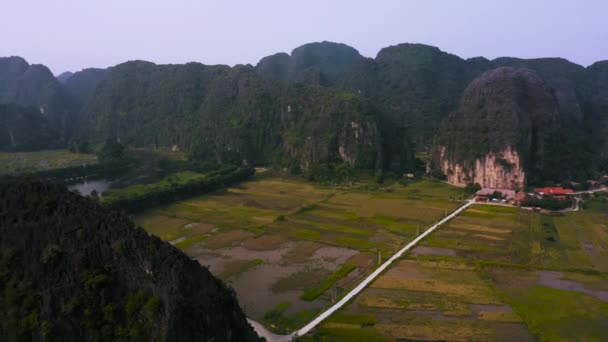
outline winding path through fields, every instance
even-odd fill
[[[303,336],[309,332],[327,318],[346,304],[364,289],[392,264],[396,260],[440,226],[458,215],[467,208],[476,202],[470,199],[466,204],[458,208],[429,228],[401,249],[381,265],[341,299],[303,327],[289,335],[278,335],[272,334],[260,324],[256,322],[253,326],[260,336],[266,337],[268,341],[289,341],[295,337],[299,336]]]

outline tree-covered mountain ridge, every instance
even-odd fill
[[[224,162],[243,162],[279,165],[297,170],[306,169],[319,163],[346,162],[363,167],[401,172],[414,170],[420,163],[415,160],[416,153],[432,153],[438,132],[448,114],[458,110],[467,86],[484,73],[502,67],[531,70],[544,80],[557,104],[559,130],[553,135],[559,142],[552,153],[566,152],[558,165],[569,165],[564,172],[550,176],[550,181],[588,178],[607,169],[608,125],[606,62],[598,62],[586,68],[561,58],[520,59],[507,57],[491,60],[481,57],[464,59],[431,46],[420,44],[400,44],[382,49],[375,58],[365,58],[355,49],[344,44],[322,42],[302,45],[289,53],[280,53],[263,58],[256,66],[246,65],[229,66],[192,63],[181,65],[161,65],[140,61],[126,62],[89,78],[70,93],[84,88],[76,117],[77,136],[99,142],[107,138],[116,138],[128,145],[147,147],[167,146],[189,151],[192,156]],[[67,84],[76,77],[77,73],[66,79]],[[509,119],[497,115],[497,121]]]
[[[194,158],[209,159],[222,163],[279,164],[283,166],[304,169],[319,162],[345,162],[373,168],[378,158],[377,144],[378,134],[373,107],[365,98],[342,90],[313,85],[285,84],[260,76],[252,66],[242,65],[231,67],[218,65],[211,66],[195,63],[180,65],[159,65],[142,61],[132,61],[114,67],[99,84],[90,100],[83,109],[81,119],[84,136],[96,141],[102,141],[108,138],[116,139],[129,146],[146,147],[170,146],[189,151]]]

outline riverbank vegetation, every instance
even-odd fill
[[[113,189],[104,193],[103,204],[110,208],[132,211],[136,211],[150,208],[159,205],[169,203],[190,197],[200,195],[217,189],[223,186],[247,179],[255,173],[254,168],[248,167],[225,166],[217,170],[204,174],[187,171],[180,172],[172,174],[164,178],[160,182],[149,184],[139,184],[120,189]]]

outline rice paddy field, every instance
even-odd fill
[[[373,270],[379,260],[385,259],[427,227],[462,204],[454,199],[462,197],[462,190],[440,182],[420,181],[404,186],[397,183],[366,192],[364,187],[326,187],[296,179],[273,177],[260,177],[252,181],[213,194],[187,200],[144,212],[135,217],[135,221],[149,232],[173,244],[210,269],[212,273],[227,282],[235,289],[241,305],[249,317],[259,321],[275,332],[287,332],[299,328]]]
[[[48,151],[26,152],[0,152],[0,175],[17,173],[30,172],[53,169],[63,168],[88,164],[92,164],[97,162],[97,156],[90,154],[83,154],[75,153],[65,150],[46,150]]]
[[[304,340],[333,341],[454,340],[523,341],[532,340],[555,341],[604,341],[608,339],[608,223],[608,205],[595,202],[583,211],[547,215],[527,210],[499,206],[475,205],[436,231],[371,285],[336,315],[324,322],[313,336],[307,336]]]

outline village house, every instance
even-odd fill
[[[575,192],[571,189],[568,189],[560,187],[545,187],[543,188],[535,188],[534,191],[536,195],[540,198],[544,197],[545,196],[550,196],[555,198],[559,200],[565,200],[567,196],[572,194]]]
[[[523,192],[515,192],[514,190],[508,189],[487,188],[483,188],[475,193],[477,202],[497,202],[506,203],[514,205],[520,205],[525,199],[527,195]],[[494,194],[499,191],[502,195],[502,199],[494,198]]]

